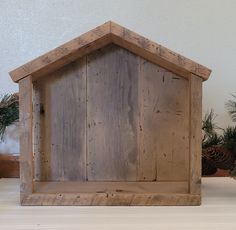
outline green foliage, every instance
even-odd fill
[[[236,159],[236,126],[234,127],[228,127],[224,130],[223,137],[225,147],[231,151],[234,155],[235,159]],[[231,96],[233,97],[232,99],[227,101],[225,105],[228,111],[229,115],[230,115],[233,122],[236,122],[236,94],[232,94]]]
[[[214,120],[215,120],[216,116],[213,109],[211,109],[210,112],[207,112],[204,117],[202,123],[203,137],[202,144],[202,148],[204,149],[209,147],[215,145],[221,144],[222,140],[222,138],[221,136],[217,134],[216,129],[220,129],[216,124]]]
[[[228,127],[225,129],[224,129],[222,137],[224,147],[232,152],[236,160],[236,126],[234,127]]]
[[[229,152],[232,158],[233,157],[236,161],[236,126],[234,127],[227,127],[226,129],[222,129],[217,126],[215,122],[216,115],[215,115],[213,110],[211,108],[210,112],[206,113],[202,122],[203,138],[202,142],[203,154],[202,159],[203,169],[205,169],[205,171],[209,171],[209,167],[211,167],[211,163],[207,161],[208,158],[212,158],[212,162],[213,163],[220,163],[224,164],[225,159],[232,159],[225,153]],[[231,177],[236,178],[236,164],[235,166],[232,170],[228,170]],[[219,129],[223,130],[223,134],[219,135],[215,130]],[[207,159],[204,158],[204,151],[208,151],[209,152],[205,152]],[[211,175],[214,170],[209,174],[204,174],[207,175]],[[215,148],[215,151],[211,151],[213,146],[214,150]],[[223,162],[217,162],[217,158],[219,160]],[[214,157],[213,159],[212,156],[213,153]],[[228,165],[228,162],[226,166],[230,166]],[[236,118],[236,114],[235,112],[235,116]],[[225,151],[221,150],[225,149]]]
[[[210,135],[205,138],[206,139],[202,141],[202,148],[204,149],[212,146],[221,144],[222,142],[222,136],[221,136],[216,133],[214,133]]]
[[[231,117],[232,121],[236,122],[236,95],[234,94],[230,95],[233,97],[233,100],[228,100],[225,105],[227,109],[229,114]]]
[[[19,103],[18,96],[17,94],[14,94],[10,95],[4,95],[0,100],[0,141],[4,140],[3,139],[6,128],[8,126],[19,120]]]
[[[215,132],[215,130],[217,127],[216,123],[214,121],[216,117],[216,116],[213,109],[211,109],[210,112],[208,112],[206,113],[202,122],[202,128],[206,135],[209,135]]]

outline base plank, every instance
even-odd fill
[[[155,206],[159,205],[166,206],[172,206],[179,205],[177,206],[196,205],[201,205],[201,198],[199,195],[181,194],[153,194],[149,193],[145,194],[119,194],[97,193],[70,193],[50,194],[46,194],[34,193],[36,194],[29,195],[23,200],[21,204],[27,206],[66,206],[64,205],[71,206]]]

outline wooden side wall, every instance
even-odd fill
[[[35,178],[39,181],[154,181],[189,181],[189,123],[189,91],[189,81],[174,74],[131,53],[126,50],[114,45],[109,45],[86,56],[50,75],[35,81],[34,86],[34,128]]]
[[[33,177],[34,173],[33,160],[33,153],[32,124],[32,91],[33,93],[32,84],[32,80],[31,76],[29,76],[19,81],[19,88],[20,92],[19,94],[20,116],[20,172],[21,183],[20,188],[20,195],[21,203],[29,195],[33,192]]]
[[[190,89],[189,87],[191,97],[190,100],[190,113],[191,117],[190,124],[190,176],[189,180],[190,184],[189,186],[191,195],[192,194],[196,194],[200,195],[201,193],[201,157],[202,151],[201,147],[202,141],[202,128],[201,130],[202,124],[202,79],[199,77],[191,73],[191,77],[189,82],[190,86]]]

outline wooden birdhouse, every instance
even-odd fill
[[[211,71],[207,68],[188,59],[125,28],[112,22],[108,22],[12,71],[10,74],[14,82],[19,82],[21,135],[20,139],[21,195],[21,204],[26,205],[199,205],[201,201],[201,152],[202,82],[208,79]]]

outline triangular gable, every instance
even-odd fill
[[[158,65],[183,77],[188,78],[190,73],[194,74],[200,77],[204,80],[208,80],[211,70],[162,46],[127,29],[113,22],[109,21],[82,35],[37,58],[14,70],[9,73],[13,81],[16,82],[29,75],[33,78],[45,75],[56,70],[69,63],[110,43],[113,43],[122,47],[137,55],[138,55]]]

